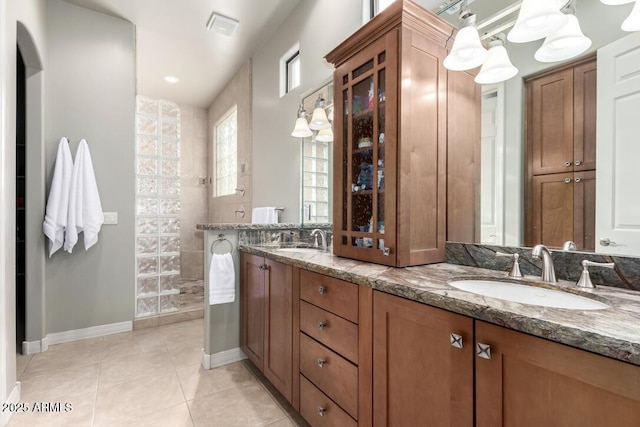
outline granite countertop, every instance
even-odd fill
[[[333,224],[327,223],[310,223],[306,224],[294,223],[260,224],[246,223],[200,223],[202,224],[196,224],[196,230],[273,230],[294,229],[307,228],[311,229],[316,228],[331,228]]]
[[[487,297],[457,289],[448,285],[448,281],[460,279],[484,279],[513,280],[504,272],[444,263],[404,268],[395,268],[338,257],[323,251],[287,252],[281,251],[276,247],[244,245],[239,250],[256,255],[265,256],[280,262],[344,280],[477,319],[634,364],[640,366],[640,292],[603,286],[590,290],[577,289],[574,282],[561,281],[555,286],[540,282],[539,278],[528,276],[518,282],[563,290],[607,303],[611,308],[600,310],[576,310],[544,307],[518,303]]]

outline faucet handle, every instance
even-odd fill
[[[506,257],[511,258],[513,259],[513,263],[511,271],[509,272],[509,276],[512,277],[518,278],[522,278],[523,276],[520,270],[519,263],[519,259],[520,255],[518,253],[508,254],[509,253],[496,252],[496,257]]]
[[[615,263],[601,263],[585,260],[584,259],[581,263],[583,267],[583,270],[579,279],[576,286],[583,288],[595,288],[595,286],[592,282],[590,278],[588,267],[592,266],[593,267],[599,267],[612,269],[615,267]]]

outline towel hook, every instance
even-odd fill
[[[228,240],[224,234],[219,234],[217,238],[212,244],[210,249],[211,253],[211,254],[215,254],[214,249],[218,244],[222,242],[226,242],[229,246],[229,253],[233,252],[234,248],[233,244]]]

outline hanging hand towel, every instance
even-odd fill
[[[259,207],[252,209],[252,223],[257,224],[274,224],[278,223],[278,213],[275,207]]]
[[[59,142],[52,181],[46,208],[46,213],[43,225],[43,230],[49,241],[49,257],[63,246],[68,214],[69,197],[73,168],[73,161],[67,138],[63,137]]]
[[[84,245],[86,251],[97,242],[99,232],[104,221],[104,218],[88,145],[86,140],[82,139],[77,149],[70,190],[68,220],[64,248],[70,254],[78,240],[78,235],[84,231]]]
[[[229,303],[234,302],[235,298],[235,270],[231,253],[219,254],[214,253],[212,256],[209,271],[209,305]]]

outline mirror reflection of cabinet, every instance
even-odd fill
[[[478,123],[472,113],[447,118],[448,100],[456,97],[447,91],[460,89],[458,85],[450,86],[450,77],[442,63],[447,54],[446,45],[454,29],[441,19],[412,2],[398,0],[325,57],[337,67],[334,73],[335,126],[334,153],[334,230],[333,251],[336,255],[394,266],[419,265],[443,261],[447,221],[447,129],[457,126],[459,137],[468,127],[462,123]],[[479,138],[479,126],[473,126],[476,142]],[[475,85],[471,78],[472,92],[476,96]],[[479,118],[479,92],[477,110]]]
[[[525,211],[525,245],[530,246],[541,243],[551,247],[561,247],[568,239],[575,242],[579,250],[595,250],[595,179],[596,119],[596,56],[591,56],[531,78],[525,80],[526,94],[526,119],[527,191]]]

